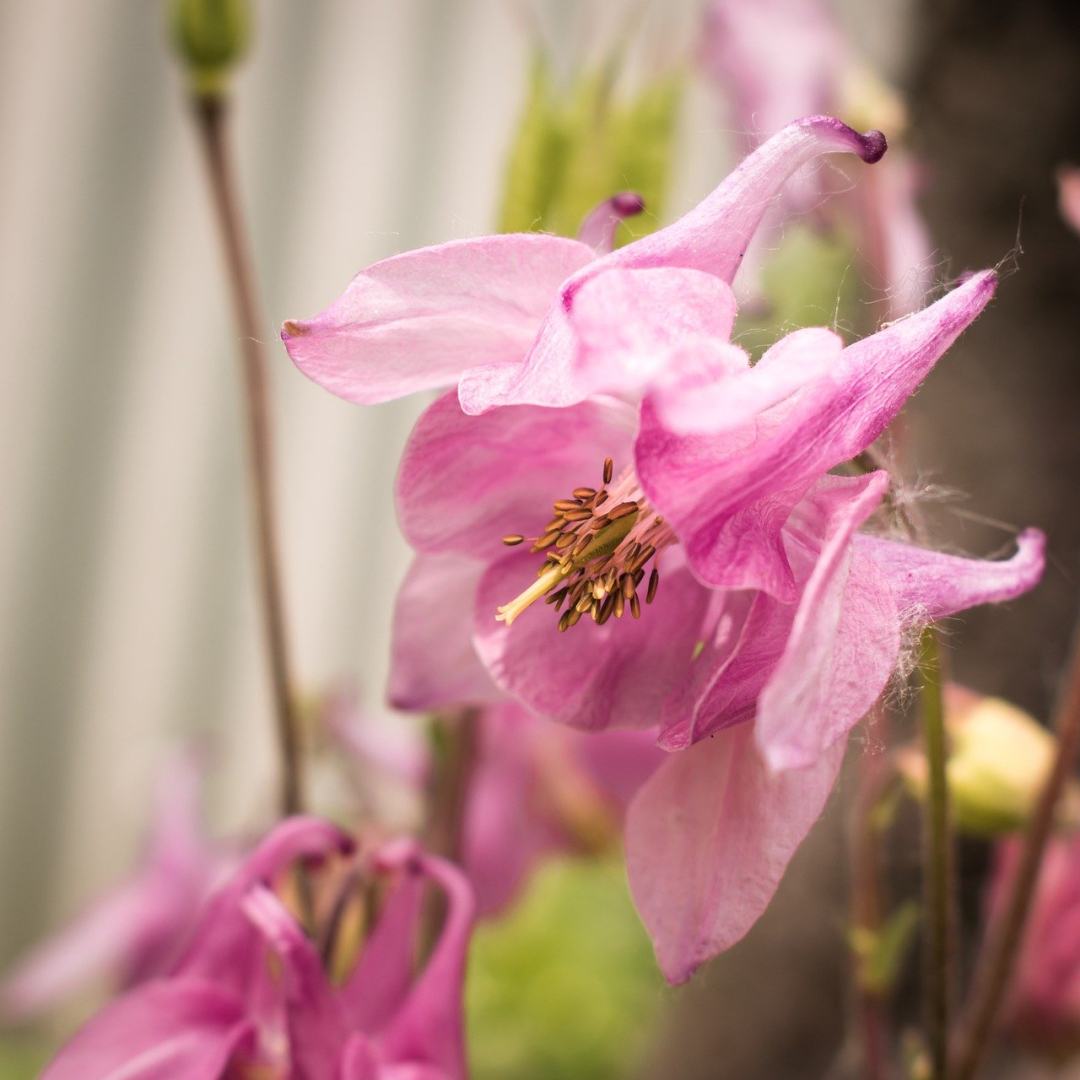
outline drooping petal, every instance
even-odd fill
[[[694,570],[704,582],[720,588],[761,588],[783,599],[793,599],[794,583],[778,542],[788,514],[816,478],[862,451],[882,432],[939,357],[991,299],[996,276],[988,271],[977,275],[924,311],[895,323],[840,352],[836,337],[821,329],[798,331],[777,344],[746,377],[767,384],[760,395],[735,393],[730,406],[747,412],[734,415],[724,407],[721,393],[711,402],[716,434],[681,435],[666,428],[659,405],[645,400],[636,451],[637,472],[651,501],[675,524]],[[808,375],[801,386],[791,367]]]
[[[338,1062],[343,1051],[348,1033],[343,1010],[328,982],[318,952],[279,899],[266,887],[257,885],[246,894],[241,903],[243,911],[279,960],[285,993],[288,1051],[292,1074],[311,1080],[336,1080]]]
[[[551,504],[583,484],[598,483],[605,455],[626,464],[635,417],[632,409],[617,403],[585,402],[564,410],[524,407],[500,409],[482,416],[466,416],[451,393],[436,401],[418,420],[401,461],[397,484],[399,523],[411,546],[423,552],[456,552],[488,561],[502,552],[501,537],[512,532],[539,536],[551,514]]]
[[[403,710],[422,710],[493,701],[501,696],[475,652],[471,640],[472,616],[475,594],[486,564],[450,551],[416,556],[396,597],[392,629],[391,660],[388,694],[390,705]]]
[[[352,850],[353,840],[339,828],[318,818],[299,816],[284,820],[269,834],[206,905],[191,943],[175,969],[177,975],[207,979],[243,998],[260,992],[266,972],[262,939],[240,907],[243,898],[256,884],[271,880],[297,859],[318,859],[334,853],[346,853]]]
[[[833,117],[811,116],[789,123],[748,156],[704,201],[673,224],[611,253],[574,280],[615,266],[639,268],[661,266],[673,266],[701,270],[731,282],[759,222],[787,180],[796,170],[827,153],[852,153],[871,164],[881,159],[887,148],[885,136],[875,130],[862,135]]]
[[[617,193],[597,206],[586,216],[579,229],[578,240],[591,248],[598,255],[605,254],[613,250],[618,226],[624,220],[642,213],[645,208],[644,200],[637,192],[625,191]]]
[[[747,158],[706,199],[677,222],[598,259],[575,273],[563,284],[523,364],[512,367],[486,366],[465,374],[458,386],[462,409],[473,416],[503,405],[527,404],[563,407],[576,403],[598,388],[596,380],[577,372],[576,341],[571,322],[578,294],[593,278],[612,270],[665,268],[699,271],[730,283],[759,222],[787,178],[801,166],[822,155],[837,152],[855,153],[868,162],[878,161],[887,149],[884,136],[876,131],[861,135],[832,117],[806,117],[787,126]]]
[[[868,556],[876,569],[888,582],[893,592],[898,612],[906,625],[923,624],[981,604],[1001,602],[1018,597],[1033,588],[1041,578],[1045,562],[1045,536],[1039,529],[1027,529],[1017,537],[1017,551],[1011,558],[999,561],[969,559],[870,536],[858,536],[856,546]]]
[[[91,1078],[122,1078],[126,1080],[162,1080],[166,1077],[183,1077],[192,1080],[220,1080],[235,1052],[241,1051],[252,1035],[252,1027],[238,999],[209,982],[192,978],[150,982],[117,1000],[82,1028],[61,1050],[42,1074],[43,1080],[87,1080]]]
[[[801,527],[810,534],[810,545],[820,548],[814,567],[804,587],[785,648],[759,699],[755,733],[760,753],[774,770],[808,767],[839,740],[867,713],[885,686],[896,663],[899,649],[899,621],[890,588],[870,559],[850,543],[856,529],[878,505],[888,485],[888,474],[880,472],[858,478],[826,477],[801,509]]]
[[[835,745],[808,769],[772,773],[755,748],[752,725],[744,724],[722,732],[671,757],[645,784],[629,808],[626,833],[627,867],[634,902],[651,937],[661,969],[672,984],[685,981],[703,963],[742,938],[766,909],[794,852],[822,812],[843,758],[843,744]]]
[[[360,404],[374,404],[421,390],[449,386],[472,368],[516,364],[524,357],[563,280],[593,259],[593,250],[578,241],[541,234],[510,234],[462,240],[409,252],[378,262],[356,276],[338,300],[311,320],[286,322],[281,334],[288,352],[301,371],[334,394]]]
[[[673,685],[683,676],[701,632],[701,623],[709,603],[709,592],[697,583],[682,564],[676,549],[667,549],[658,558],[661,582],[654,604],[643,607],[640,620],[611,618],[603,627],[587,619],[563,634],[557,631],[557,615],[546,603],[535,603],[508,626],[494,618],[497,606],[511,599],[534,580],[535,562],[514,554],[493,565],[481,580],[475,612],[474,639],[477,651],[497,684],[536,713],[592,732],[611,726],[654,727],[659,706]]]
[[[386,1027],[407,996],[413,979],[413,967],[423,899],[423,879],[416,874],[403,873],[382,907],[374,930],[364,945],[355,967],[341,988],[340,997],[350,1028],[375,1036]]]
[[[1076,232],[1080,234],[1080,167],[1073,165],[1063,165],[1058,170],[1057,175],[1059,199],[1059,209],[1062,217]]]
[[[389,1062],[431,1067],[442,1070],[447,1080],[465,1080],[467,1073],[462,1010],[462,999],[467,955],[475,913],[475,901],[469,884],[462,872],[445,860],[419,852],[413,844],[406,842],[384,848],[379,857],[383,866],[400,868],[423,875],[443,891],[447,904],[446,915],[438,941],[409,995],[382,1038],[382,1051]]]

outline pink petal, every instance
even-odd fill
[[[574,755],[590,777],[600,793],[623,815],[641,786],[668,757],[656,744],[656,732],[652,730],[615,730],[599,733],[568,733]]]
[[[596,254],[604,254],[613,250],[618,227],[621,222],[643,212],[645,205],[640,195],[630,190],[617,193],[594,208],[583,221],[578,234],[578,240],[593,249]]]
[[[532,716],[515,702],[486,710],[482,719],[479,750],[470,785],[463,826],[464,867],[476,893],[478,915],[485,918],[505,909],[518,894],[534,864],[545,853],[558,848],[563,836],[542,806],[534,752],[534,736],[537,726],[552,726],[547,721]]]
[[[757,754],[751,724],[727,730],[672,756],[646,783],[630,806],[626,833],[627,867],[633,898],[654,945],[660,966],[670,983],[687,980],[700,965],[742,938],[768,906],[790,859],[822,811],[835,780],[843,755],[843,745],[837,744],[808,769],[773,773]]]
[[[514,597],[535,578],[535,556],[510,555],[491,567],[480,584],[475,612],[474,639],[477,651],[498,685],[538,714],[593,732],[611,726],[654,727],[659,706],[675,683],[685,676],[711,595],[689,575],[675,549],[667,549],[658,559],[661,582],[654,604],[643,606],[640,621],[627,616],[600,626],[587,619],[563,634],[557,631],[557,613],[542,601],[533,605],[508,626],[495,620],[496,607]]]
[[[628,245],[597,261],[575,280],[615,266],[636,268],[674,266],[704,271],[731,282],[759,222],[786,180],[800,167],[827,153],[853,153],[869,164],[878,161],[886,151],[886,138],[878,131],[860,134],[831,116],[810,116],[790,123],[748,156],[704,201],[673,224]]]
[[[785,649],[759,700],[755,734],[761,754],[774,770],[807,767],[846,735],[871,707],[885,686],[896,663],[899,647],[899,622],[888,583],[861,549],[853,548],[851,541],[855,530],[878,505],[888,485],[888,474],[879,472],[855,479],[835,477],[825,478],[803,509],[801,526],[811,534],[810,546],[820,546],[816,562],[802,593]]]
[[[562,281],[594,258],[592,250],[577,241],[540,234],[514,234],[463,240],[401,254],[372,265],[356,276],[339,299],[310,321],[286,321],[281,336],[293,361],[309,377],[336,395],[360,404],[373,404],[421,390],[451,385],[472,368],[515,364],[524,357]]]
[[[286,1016],[289,1042],[288,1053],[292,1073],[313,1080],[336,1080],[338,1061],[344,1049],[347,1033],[344,1013],[327,980],[319,954],[291,915],[273,893],[263,886],[254,886],[241,901],[242,909],[280,961],[286,1001]]]
[[[939,357],[991,299],[996,277],[989,271],[975,276],[926,310],[902,320],[839,352],[836,337],[823,330],[798,331],[777,344],[744,379],[763,382],[760,393],[732,393],[730,409],[724,407],[722,392],[709,400],[716,433],[681,436],[665,427],[662,405],[646,400],[636,450],[637,472],[651,501],[674,523],[696,574],[710,586],[763,589],[782,599],[793,599],[794,585],[778,536],[790,510],[818,476],[856,455],[879,436]],[[807,374],[800,388],[800,372]]]
[[[340,990],[340,998],[351,1028],[375,1036],[387,1026],[406,998],[411,988],[424,889],[422,877],[406,872],[394,887],[381,909],[374,929],[364,945],[357,964]]]
[[[514,532],[537,536],[551,516],[551,502],[567,497],[575,487],[599,481],[604,456],[611,456],[621,465],[628,462],[635,413],[628,407],[586,401],[565,411],[530,407],[501,409],[482,416],[466,416],[450,393],[437,400],[418,420],[402,458],[397,483],[399,523],[408,541],[424,552],[455,551],[476,559],[490,560],[505,551],[500,537]]]
[[[1076,232],[1080,233],[1080,167],[1072,165],[1063,165],[1058,170],[1057,174],[1059,198],[1059,208],[1062,217]]]
[[[413,988],[382,1040],[382,1049],[387,1060],[444,1070],[446,1080],[465,1080],[467,1073],[465,1058],[462,1000],[467,954],[475,915],[475,902],[469,883],[460,870],[441,858],[421,854],[409,843],[384,847],[379,859],[384,866],[401,868],[425,876],[443,891],[447,902],[446,917],[437,943]]]
[[[252,1036],[252,1028],[238,999],[207,982],[191,979],[151,982],[117,1000],[94,1018],[67,1043],[42,1074],[44,1080],[87,1080],[91,1078],[113,1078],[127,1080],[164,1080],[168,1077],[183,1077],[192,1080],[220,1080],[231,1058]]]
[[[747,158],[704,201],[677,222],[598,259],[572,275],[563,283],[523,365],[499,368],[489,364],[464,375],[458,387],[462,409],[473,416],[503,405],[524,404],[564,407],[580,401],[605,380],[577,370],[576,344],[571,323],[578,294],[592,279],[613,269],[669,268],[701,271],[730,283],[753,234],[775,195],[792,172],[817,157],[831,152],[854,152],[870,163],[879,159],[887,147],[880,131],[861,135],[834,118],[817,116],[794,121]]]
[[[501,696],[476,654],[471,641],[472,612],[475,594],[486,564],[450,551],[416,556],[396,597],[391,642],[391,668],[388,691],[389,703],[396,708],[416,711],[492,701]]]
[[[906,625],[919,625],[982,604],[1000,602],[1016,598],[1033,588],[1041,579],[1045,562],[1045,535],[1037,529],[1027,529],[1017,537],[1017,552],[1007,560],[991,561],[963,558],[869,536],[858,536],[856,543],[891,586],[898,611]]]
[[[261,938],[241,909],[243,899],[253,886],[270,880],[299,858],[318,859],[333,853],[346,853],[352,849],[352,839],[336,826],[317,818],[299,816],[284,820],[269,834],[205,906],[192,942],[175,968],[178,975],[209,979],[240,997],[259,991],[261,978],[266,975]]]

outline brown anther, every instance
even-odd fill
[[[564,587],[544,598],[546,604],[554,604],[556,610],[558,610],[569,591],[568,587]]]
[[[631,565],[633,570],[641,569],[655,553],[655,548],[651,545],[647,544],[635,558]]]
[[[601,603],[595,599],[591,605],[590,613],[594,622],[599,623],[600,619]]]
[[[633,577],[632,578],[635,588],[639,586],[644,576],[644,570],[640,568],[632,572]]]
[[[596,489],[588,487],[581,487],[574,489],[573,494],[574,498],[580,500],[589,500],[597,494]]]
[[[609,594],[600,607],[599,614],[597,621],[599,625],[604,625],[610,618],[614,610],[615,604],[615,599],[614,595]]]
[[[569,511],[580,509],[580,504],[575,500],[558,500],[553,505],[554,510],[562,513]]]
[[[576,532],[562,532],[557,538],[555,542],[556,549],[564,549],[572,544],[577,538]]]
[[[543,529],[543,533],[554,531],[560,531],[565,521],[563,515],[559,514],[554,517]]]
[[[642,545],[637,542],[632,542],[627,549],[624,557],[627,565],[631,565],[638,554],[641,550]]]
[[[659,582],[659,575],[658,570],[654,567],[651,572],[646,594],[646,603],[651,604],[655,596]]]
[[[591,588],[592,596],[597,600],[603,600],[606,594],[606,590],[602,581],[594,581]]]
[[[564,632],[569,629],[572,624],[571,619],[572,614],[574,614],[573,609],[563,613],[558,622],[558,632]]]
[[[611,482],[613,475],[613,459],[609,457],[604,459],[603,466],[603,481],[605,485]]]
[[[598,507],[608,499],[608,491],[601,489],[592,500],[592,504],[594,507]]]
[[[576,608],[569,610],[566,614],[570,615],[569,622],[569,626],[572,627],[581,619],[583,613]]]
[[[618,505],[613,509],[607,512],[608,519],[612,521],[617,520],[629,514],[637,511],[639,507],[637,502],[627,501]]]
[[[536,551],[542,550],[554,544],[560,534],[555,529],[544,534],[541,538],[536,541],[531,550]]]
[[[625,603],[624,593],[620,590],[614,594],[615,598],[614,613],[616,619],[622,619],[625,609]]]
[[[635,583],[631,574],[624,574],[620,580],[621,589],[620,593],[626,600],[630,600],[635,595]]]
[[[523,535],[517,534],[510,534],[502,537],[502,543],[508,546],[515,546],[522,543],[525,538]]]
[[[582,535],[571,551],[571,556],[575,558],[585,550],[591,542],[591,535],[587,533]]]
[[[618,579],[618,572],[615,567],[611,567],[605,576],[604,581],[605,590],[609,592],[615,590]]]
[[[636,594],[631,598],[630,603],[631,613],[635,619],[639,619],[641,610],[639,596]]]
[[[579,509],[581,510],[570,511],[565,514],[565,518],[566,522],[570,523],[582,521],[592,518],[592,511],[588,509]]]
[[[593,597],[591,591],[585,593],[577,602],[575,605],[575,609],[582,613],[590,609],[593,604]]]

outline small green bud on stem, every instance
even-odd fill
[[[223,93],[231,70],[244,57],[250,41],[252,22],[250,0],[171,0],[170,28],[173,45],[187,71],[192,91],[199,97],[220,97]]]

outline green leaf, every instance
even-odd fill
[[[646,936],[630,904],[621,861],[551,860],[538,871],[525,897],[502,921],[480,925],[471,952],[466,1001],[473,1080],[549,1080],[553,1077],[573,1077],[577,1080],[610,1080],[629,1075],[645,1051],[664,986]]]

